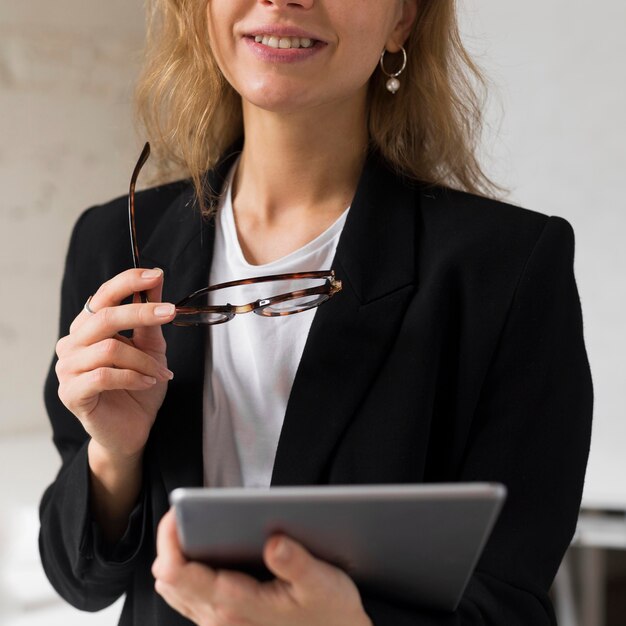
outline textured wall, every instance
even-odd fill
[[[143,38],[143,11],[139,0],[30,0],[26,2],[0,0],[0,183],[3,191],[0,201],[0,270],[3,306],[0,315],[0,355],[2,366],[0,381],[0,434],[47,427],[41,395],[43,377],[54,349],[57,327],[60,277],[70,229],[78,214],[88,206],[125,192],[139,144],[132,129],[129,103],[132,82],[137,70]]]

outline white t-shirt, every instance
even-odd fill
[[[207,350],[204,387],[204,483],[211,487],[269,487],[279,438],[288,400],[310,327],[317,308],[282,317],[263,317],[253,313],[238,315],[229,322],[209,327],[209,345]],[[278,260],[262,265],[252,265],[246,261],[238,240],[232,205],[232,184],[233,168],[216,219],[215,243],[209,284],[213,285],[229,281],[269,275],[330,269],[349,208],[323,233],[298,250]],[[211,294],[210,304],[242,304],[301,288],[304,284],[283,281],[277,291],[277,282],[216,291]],[[323,283],[307,281],[307,287]]]

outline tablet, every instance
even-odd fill
[[[488,483],[459,483],[418,485],[279,487],[264,489],[175,489],[169,499],[175,507],[179,537],[184,552],[188,558],[205,562],[212,567],[241,570],[266,580],[270,574],[263,564],[262,551],[266,540],[274,533],[284,533],[303,544],[314,555],[343,569],[363,591],[386,598],[430,608],[454,611],[457,606],[498,515],[506,495],[505,486]]]

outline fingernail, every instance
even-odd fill
[[[153,385],[157,382],[156,378],[151,377],[147,376],[142,376],[143,381],[147,384]]]
[[[278,544],[275,551],[275,556],[278,560],[282,561],[286,561],[290,558],[291,550],[287,541],[283,539],[281,539]]]
[[[151,279],[159,277],[163,274],[162,270],[159,268],[155,268],[150,270],[146,270],[141,274],[141,278],[146,279]]]
[[[174,314],[175,310],[175,306],[172,304],[164,304],[157,306],[154,310],[154,315],[158,317],[168,317]]]
[[[160,372],[162,376],[171,381],[174,377],[174,373],[170,370],[166,368],[161,368]]]

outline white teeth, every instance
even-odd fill
[[[256,35],[254,38],[256,43],[260,43],[266,46],[278,49],[286,49],[309,48],[314,45],[314,41],[309,38],[289,37],[281,37],[266,35]]]

